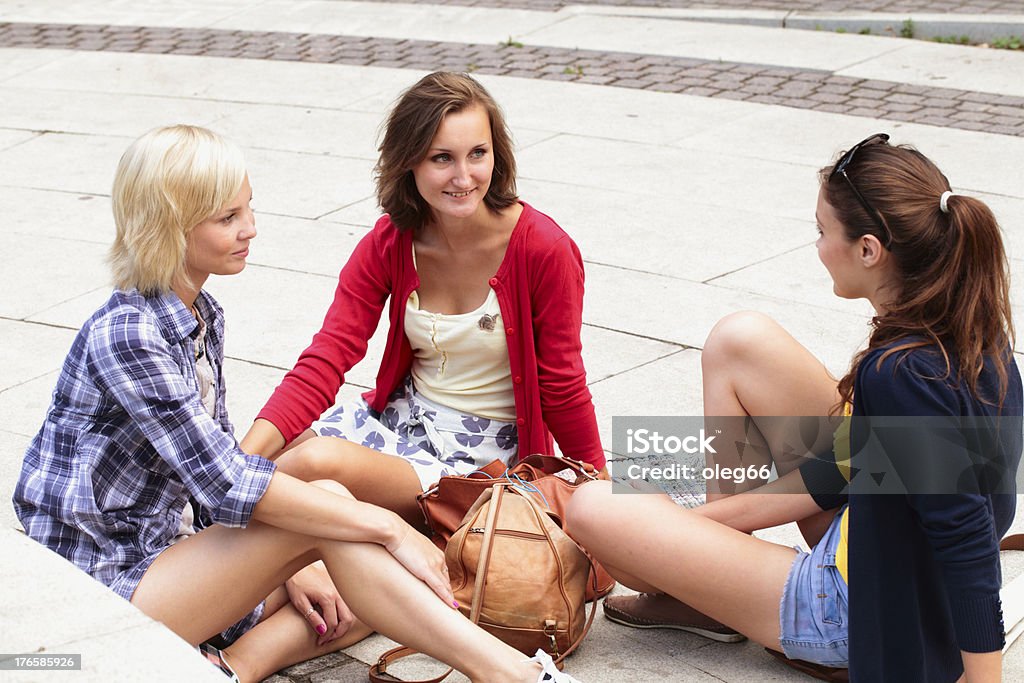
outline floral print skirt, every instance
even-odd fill
[[[428,400],[415,390],[412,380],[410,376],[390,397],[383,411],[373,411],[363,399],[342,404],[323,418],[313,423],[311,428],[317,435],[341,437],[377,451],[406,459],[417,473],[424,491],[430,488],[443,476],[467,474],[497,459],[509,464],[514,460],[518,450],[518,435],[515,423],[485,418],[463,413]]]

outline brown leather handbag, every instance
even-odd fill
[[[429,490],[418,496],[418,501],[427,523],[433,533],[432,540],[443,551],[469,509],[482,493],[498,482],[509,482],[521,484],[523,488],[532,492],[532,497],[562,523],[569,500],[577,487],[597,478],[584,463],[560,456],[533,454],[509,468],[497,460],[469,475],[444,477]],[[615,581],[598,563],[594,562],[597,580],[596,588],[588,582],[586,599],[590,601],[605,596],[615,587]],[[568,470],[572,479],[566,479],[555,474]]]
[[[592,604],[588,618],[584,600],[587,583],[595,578],[591,558],[561,529],[560,521],[512,481],[499,481],[483,492],[464,517],[463,523],[451,538],[445,553],[453,591],[462,611],[477,625],[528,656],[541,649],[549,653],[557,664],[577,648],[592,624],[596,611],[596,603]],[[401,646],[385,653],[370,670],[370,681],[382,681],[388,665],[416,651]],[[442,680],[447,674],[431,680]]]

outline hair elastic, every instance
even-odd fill
[[[940,197],[939,204],[940,210],[944,213],[949,214],[948,199],[956,194],[950,190],[947,190],[942,193]]]

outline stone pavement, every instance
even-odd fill
[[[586,83],[754,102],[860,116],[1024,136],[1024,97],[903,83],[890,80],[851,77],[824,70],[692,58],[527,45],[516,42],[489,44],[404,40],[341,35],[161,27],[68,24],[0,23],[0,45],[13,48],[58,49],[186,55],[357,65],[407,69],[445,69],[483,74]]]
[[[466,69],[478,74],[505,109],[518,146],[522,196],[560,222],[579,244],[588,268],[583,351],[605,444],[613,415],[700,414],[700,348],[714,321],[734,309],[755,308],[776,317],[838,374],[866,336],[867,305],[835,299],[814,248],[815,171],[844,146],[880,129],[919,146],[945,169],[956,190],[985,198],[1003,221],[1015,276],[1024,271],[1024,191],[1016,167],[1024,152],[1022,121],[1024,54],[881,37],[692,21],[678,14],[698,4],[667,0],[659,8],[566,6],[559,2],[418,3],[244,1],[0,0],[0,232],[6,276],[0,309],[0,569],[8,579],[0,595],[0,651],[82,652],[86,668],[65,678],[80,680],[219,680],[173,635],[18,533],[8,501],[23,451],[45,412],[58,369],[77,327],[110,292],[103,257],[112,235],[109,190],[116,161],[130,140],[153,126],[180,121],[212,126],[246,147],[260,231],[245,274],[208,283],[227,311],[229,407],[238,430],[244,429],[319,324],[340,265],[377,215],[371,177],[378,126],[393,99],[428,69]],[[634,632],[600,620],[568,670],[585,681],[804,681],[751,645],[722,645],[675,632]],[[365,681],[365,665],[389,646],[377,635],[342,653],[292,667],[272,681]],[[936,2],[856,2],[856,11],[948,13],[959,22],[980,14],[1021,14],[1020,2]],[[743,11],[749,19],[764,11],[836,11],[844,3],[717,0],[696,8]],[[383,345],[376,337],[366,360],[351,372],[342,400],[371,384]],[[1024,652],[1018,645],[1007,658],[1007,681],[1024,678]],[[0,681],[53,680],[58,675],[0,672]],[[778,542],[797,542],[792,527],[763,533]],[[1024,570],[1020,558],[1005,557],[1007,580]],[[1015,314],[1021,319],[1020,285],[1014,282]]]

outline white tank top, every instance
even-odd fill
[[[412,375],[416,390],[429,400],[461,412],[496,420],[513,421],[516,417],[512,382],[504,324],[495,292],[489,288],[485,302],[474,311],[460,314],[440,314],[420,309],[417,291],[411,294],[406,304],[405,331],[413,350]]]

